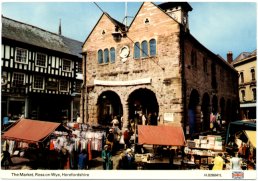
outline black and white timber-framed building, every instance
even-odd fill
[[[12,120],[18,119],[22,115],[26,118],[59,122],[61,121],[75,119],[76,115],[79,111],[82,80],[82,59],[81,52],[82,42],[65,37],[61,35],[61,23],[59,26],[59,33],[53,33],[31,25],[2,16],[2,34],[1,57],[1,120],[10,113]]]

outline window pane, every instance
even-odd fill
[[[46,55],[41,53],[37,53],[36,61],[36,65],[39,66],[46,67]]]
[[[141,44],[142,52],[142,57],[148,57],[148,46],[147,41],[143,41]]]
[[[115,48],[112,47],[110,50],[110,54],[111,62],[114,63],[115,61]]]
[[[66,80],[60,80],[60,91],[62,91],[67,92],[68,90],[68,81]]]
[[[104,63],[108,63],[109,61],[109,51],[110,50],[106,49],[104,51]]]
[[[67,71],[70,72],[71,70],[71,61],[69,60],[63,59],[63,71]]]
[[[140,58],[140,46],[139,42],[136,42],[134,45],[134,58],[137,58],[135,59]]]
[[[13,76],[13,85],[16,86],[20,85],[24,85],[25,74],[19,73],[14,73]]]
[[[240,73],[240,77],[241,81],[240,79],[241,82],[239,83],[244,83],[244,76],[243,72]]]
[[[78,73],[82,73],[82,61],[79,61],[77,65],[78,65],[77,70]]]
[[[100,50],[98,52],[98,62],[99,64],[103,63],[103,52],[104,51]]]
[[[253,69],[251,69],[251,72],[252,80],[255,80],[255,70]]]
[[[20,48],[16,48],[16,62],[25,63],[27,63],[27,50],[25,49]]]
[[[156,54],[156,40],[155,39],[151,39],[150,42],[150,56],[155,56]]]
[[[241,91],[242,97],[242,101],[246,100],[245,99],[245,91],[243,90]]]
[[[44,78],[41,76],[36,76],[34,77],[33,88],[38,89],[43,89],[44,87]]]
[[[256,101],[256,89],[252,89],[253,91],[253,100]]]

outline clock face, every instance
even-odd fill
[[[128,57],[130,50],[129,52],[129,47],[127,46],[123,46],[120,50],[120,56],[121,58],[125,58]]]

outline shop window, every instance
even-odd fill
[[[66,59],[63,59],[63,63],[62,70],[67,72],[71,72],[71,61]]]
[[[35,89],[39,89],[43,90],[44,88],[44,77],[40,76],[34,76],[33,88]]]
[[[116,57],[115,53],[115,49],[113,46],[110,50],[110,59],[111,63],[114,63],[115,61],[115,55]]]
[[[253,95],[253,101],[256,101],[256,89],[252,89]]]
[[[25,49],[20,48],[16,48],[16,57],[15,61],[19,63],[23,63],[27,64],[27,50]]]
[[[22,116],[20,115],[24,115],[25,113],[25,101],[21,99],[10,98],[12,99],[9,102],[9,110],[8,108],[9,112],[7,113],[9,113],[11,118],[9,119],[13,120],[17,120]]]
[[[253,67],[251,70],[251,74],[252,80],[255,80],[255,71]]]
[[[140,46],[139,42],[136,42],[134,45],[134,57],[135,59],[139,59],[140,57]]]
[[[25,74],[21,73],[13,73],[13,81],[12,82],[13,86],[20,86],[25,85]]]
[[[148,57],[148,44],[146,40],[144,40],[141,44],[142,51],[141,54],[143,58]]]
[[[104,51],[100,50],[98,52],[98,63],[101,64],[103,63],[103,52]]]
[[[46,62],[47,58],[46,54],[38,53],[36,55],[36,66],[46,67],[47,65],[47,60]]]
[[[156,40],[155,39],[151,39],[149,42],[150,46],[150,56],[156,56]]]
[[[109,51],[110,50],[106,49],[104,51],[104,63],[108,63],[109,61]]]
[[[59,90],[62,92],[68,92],[68,81],[66,80],[60,80]]]

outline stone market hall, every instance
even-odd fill
[[[192,8],[187,2],[176,2],[162,3],[158,5],[151,2],[144,2],[139,9],[136,15],[129,26],[123,24],[114,19],[108,14],[104,12],[83,44],[83,58],[84,88],[82,96],[81,114],[85,123],[93,124],[108,125],[114,116],[123,117],[123,125],[130,120],[134,120],[135,116],[139,114],[150,115],[148,114],[156,115],[157,119],[150,124],[154,125],[170,125],[181,126],[186,131],[191,123],[193,131],[198,133],[209,129],[211,112],[220,113],[223,119],[228,123],[237,119],[237,115],[239,107],[238,86],[238,73],[226,60],[212,52],[198,41],[190,32],[188,17]],[[232,60],[232,55],[229,51],[227,57]]]

